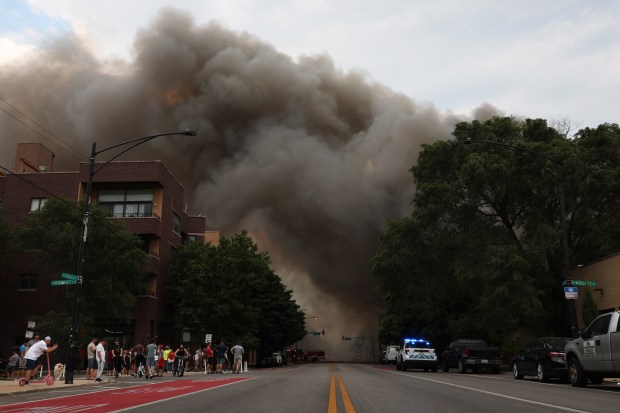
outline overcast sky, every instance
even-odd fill
[[[414,0],[355,1],[351,0],[262,1],[252,0],[229,1],[225,0],[144,0],[95,2],[72,0],[0,0],[0,65],[7,63],[34,49],[42,47],[52,38],[72,31],[82,38],[102,60],[117,58],[131,60],[133,40],[137,30],[146,26],[160,8],[170,5],[190,12],[199,24],[216,21],[231,30],[253,34],[294,58],[306,54],[328,54],[342,70],[364,71],[371,79],[420,102],[432,103],[441,111],[468,114],[481,103],[488,102],[510,115],[554,119],[567,118],[580,127],[597,125],[604,122],[617,123],[620,111],[617,96],[620,82],[620,2],[609,0],[588,1],[572,0],[551,1],[451,0],[420,1]]]

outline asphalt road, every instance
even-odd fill
[[[18,395],[0,397],[0,412],[70,412],[87,411],[91,413],[120,411],[141,412],[263,412],[274,413],[309,412],[345,413],[380,412],[493,412],[514,413],[535,412],[619,412],[620,386],[612,383],[580,389],[561,382],[539,383],[533,379],[517,381],[508,373],[496,374],[467,374],[417,371],[399,372],[392,367],[359,364],[319,363],[249,371],[238,375],[211,375],[193,374],[183,378],[168,377],[149,380],[125,378],[99,385],[68,389],[44,390]]]

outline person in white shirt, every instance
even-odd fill
[[[102,339],[96,347],[96,358],[98,365],[97,374],[95,380],[98,382],[104,381],[100,377],[103,372],[106,360],[106,352],[105,347],[106,341]]]
[[[48,348],[51,341],[51,337],[47,336],[44,340],[41,340],[33,344],[28,350],[25,355],[26,363],[26,380],[25,384],[29,384],[30,379],[33,369],[35,369],[37,365],[37,361],[41,355],[45,353],[49,353],[53,351],[58,348],[58,344]]]

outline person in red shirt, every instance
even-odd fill
[[[208,344],[205,350],[205,357],[206,369],[205,374],[210,374],[212,373],[213,355],[213,351],[211,347],[211,343],[208,343]]]
[[[164,365],[165,361],[163,356],[164,352],[164,348],[162,343],[158,348],[156,353],[157,357],[157,375],[161,377],[162,375],[163,377],[164,369]]]

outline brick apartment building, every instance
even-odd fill
[[[607,257],[571,270],[571,278],[574,280],[593,281],[597,284],[594,286],[579,286],[579,299],[577,302],[578,309],[580,309],[581,298],[585,289],[589,289],[600,313],[605,313],[611,311],[620,309],[620,252]],[[580,320],[580,327],[586,327],[581,320],[581,311],[578,311],[578,316]]]
[[[126,345],[155,336],[166,342],[175,342],[179,332],[175,332],[170,321],[165,296],[165,289],[172,258],[182,242],[191,241],[218,243],[220,233],[205,230],[206,222],[205,217],[188,215],[184,210],[184,188],[160,161],[119,161],[108,164],[94,175],[91,201],[97,201],[101,206],[109,209],[114,219],[122,219],[129,230],[137,234],[142,240],[148,259],[145,270],[147,277],[146,291],[138,297],[135,318],[129,323],[106,319],[104,314],[97,322],[100,327],[110,332],[110,337],[119,336]],[[0,176],[0,205],[13,223],[18,223],[25,215],[42,207],[52,194],[78,200],[85,194],[88,177],[88,163],[81,163],[79,171],[65,172],[53,172],[54,154],[41,144],[18,144],[14,173]],[[27,319],[30,314],[44,314],[62,299],[66,300],[66,287],[51,287],[50,280],[59,278],[59,274],[47,274],[45,270],[24,272],[20,265],[9,263],[9,268],[2,268],[0,275],[0,323],[2,330],[0,337],[0,348],[3,353],[15,345],[23,342]],[[87,249],[97,248],[87,244]]]

